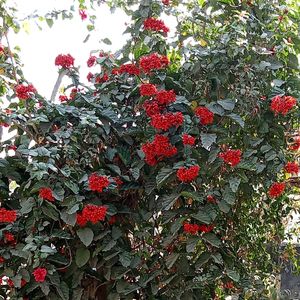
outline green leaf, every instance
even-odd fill
[[[20,210],[21,214],[26,214],[30,212],[35,205],[35,199],[33,198],[27,198],[26,200],[21,202],[20,205],[21,205],[21,209]]]
[[[236,122],[243,128],[244,128],[245,123],[241,117],[242,116],[240,116],[236,114],[232,113],[227,116]]]
[[[240,280],[240,276],[238,272],[234,270],[228,269],[226,269],[226,273],[228,276],[229,277],[234,281],[237,282]]]
[[[85,265],[88,261],[90,257],[90,251],[88,249],[84,248],[80,248],[76,250],[75,260],[78,267],[81,267]]]
[[[100,40],[107,45],[112,45],[112,42],[107,38],[103,38],[105,39]]]
[[[60,214],[62,220],[67,224],[73,226],[75,226],[76,222],[76,213],[70,214],[69,214],[64,211],[63,210]]]
[[[195,248],[197,244],[199,241],[199,239],[197,238],[192,238],[188,239],[188,240],[186,244],[186,249],[187,253],[190,253],[195,251]]]
[[[229,177],[229,182],[231,190],[235,193],[236,191],[237,193],[241,180],[242,179],[235,177],[231,177],[230,179]]]
[[[222,106],[225,110],[232,111],[234,109],[235,105],[235,100],[229,99],[226,99],[222,100],[218,100],[217,103]]]
[[[237,168],[251,171],[255,171],[256,169],[256,164],[250,161],[244,161],[240,162],[237,166]]]
[[[78,230],[77,229],[77,234],[80,239],[82,242],[86,247],[90,245],[92,242],[94,237],[94,233],[93,232],[90,228],[86,227],[87,228],[82,228]]]
[[[230,206],[223,200],[222,200],[218,202],[218,206],[221,211],[225,213],[228,213],[230,210]]]
[[[224,199],[228,204],[233,205],[235,202],[235,194],[234,194],[229,186],[226,186],[223,194]]]
[[[166,265],[168,269],[171,269],[175,262],[176,262],[180,255],[179,253],[174,253],[170,254],[167,258],[166,256]]]
[[[201,222],[206,224],[210,224],[211,220],[210,216],[203,211],[199,210],[197,214],[192,215],[193,218],[196,219]]]
[[[174,204],[179,197],[179,195],[177,194],[173,194],[169,195],[165,194],[165,195],[159,197],[158,200],[158,205],[161,210],[167,210],[171,209]]]
[[[79,188],[77,184],[71,181],[65,181],[64,183],[66,187],[68,187],[74,194],[78,194],[79,190]]]
[[[58,293],[63,300],[69,300],[69,296],[70,292],[68,285],[64,282],[62,282],[58,285],[60,286],[55,286]],[[72,299],[74,299],[73,297]]]
[[[207,262],[208,262],[211,257],[211,254],[206,252],[202,253],[197,261],[196,260],[195,266],[196,270],[200,268],[202,268],[203,265]]]
[[[206,150],[210,150],[211,147],[213,143],[215,143],[217,139],[217,135],[215,134],[211,134],[201,133],[200,136],[202,145]]]
[[[50,29],[53,25],[54,23],[55,22],[51,19],[47,18],[46,21],[46,22]]]
[[[162,168],[159,172],[156,177],[157,188],[160,189],[160,187],[176,172],[173,169],[169,168]]]
[[[130,253],[126,251],[127,252],[124,252],[120,254],[119,255],[119,260],[124,267],[129,267],[131,263],[131,255]]]
[[[203,235],[203,239],[208,242],[213,246],[215,247],[219,247],[221,246],[221,242],[220,240],[215,234],[211,233],[207,233]]]

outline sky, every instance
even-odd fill
[[[96,11],[86,12],[97,15],[96,26],[96,30],[91,33],[91,36],[87,42],[83,43],[88,33],[86,26],[90,23],[86,20],[82,21],[76,8],[73,20],[56,20],[50,29],[45,21],[38,23],[43,27],[43,31],[39,29],[34,20],[21,22],[22,30],[17,34],[9,32],[9,39],[12,46],[20,46],[21,50],[20,54],[21,60],[24,65],[23,69],[26,79],[36,87],[39,93],[49,99],[58,75],[58,69],[54,64],[55,57],[59,54],[66,54],[70,53],[75,59],[75,66],[80,68],[81,79],[85,79],[87,74],[90,70],[86,67],[86,62],[90,55],[91,50],[115,51],[122,47],[126,40],[126,36],[122,34],[126,28],[125,22],[130,22],[130,19],[123,11],[119,10],[112,14],[107,6],[101,4],[101,7],[97,7]],[[28,15],[35,13],[42,15],[50,11],[55,10],[68,9],[72,1],[68,0],[53,0],[49,1],[33,0],[10,0],[8,1],[19,10],[18,16],[22,19]],[[108,38],[113,42],[110,46],[100,43],[100,39]]]

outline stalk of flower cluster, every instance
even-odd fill
[[[50,101],[50,103],[53,103],[55,99],[57,94],[63,78],[66,74],[67,75],[69,70],[68,69],[64,69],[59,72],[59,75],[55,84],[53,90],[51,94]]]

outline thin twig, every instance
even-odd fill
[[[6,40],[9,53],[9,57],[10,57],[13,69],[13,75],[16,82],[18,84],[17,74],[15,65],[11,49],[9,41],[7,34],[7,33],[6,29],[4,33]]]
[[[50,103],[53,103],[54,101],[60,86],[62,81],[63,77],[68,74],[69,70],[65,69],[60,72],[56,82],[54,86],[53,90],[51,94]]]

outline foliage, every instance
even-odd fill
[[[132,14],[132,23],[126,30],[132,37],[120,52],[112,55],[102,53],[95,63],[101,66],[101,73],[94,75],[90,86],[79,82],[76,68],[69,67],[68,74],[74,82],[69,88],[71,95],[61,104],[51,103],[38,94],[31,95],[27,100],[17,100],[11,80],[23,81],[22,75],[9,73],[17,67],[9,63],[6,75],[12,74],[3,91],[10,103],[8,109],[1,113],[1,122],[9,124],[11,130],[18,130],[14,138],[1,143],[6,156],[0,160],[1,206],[9,210],[16,210],[18,215],[16,222],[1,224],[0,275],[9,277],[11,284],[4,277],[1,292],[2,297],[38,299],[223,299],[228,294],[240,292],[242,299],[269,299],[264,286],[271,275],[278,271],[279,246],[284,237],[283,220],[294,207],[288,195],[293,191],[293,186],[286,182],[286,193],[276,198],[269,197],[268,190],[273,183],[285,181],[284,167],[288,161],[294,161],[293,154],[288,148],[286,133],[294,129],[299,119],[299,111],[296,107],[286,115],[275,115],[270,109],[270,101],[275,95],[299,97],[299,69],[297,56],[299,52],[299,8],[293,3],[289,5],[282,1],[240,1],[236,0],[212,1],[186,1],[180,4],[173,0],[169,6],[157,1],[144,0],[134,11],[127,2],[110,3],[125,7],[128,14]],[[177,99],[163,108],[166,112],[183,114],[183,123],[163,131],[154,129],[144,108],[150,97],[140,95],[140,85],[148,82],[156,85],[158,90],[174,90]],[[139,67],[140,59],[152,53],[168,56],[170,63],[150,72],[140,71],[134,75],[118,71],[121,65],[132,63]],[[150,17],[163,17],[164,13],[177,18],[176,32],[170,41],[163,33],[144,30],[143,21]],[[107,208],[106,219],[81,225],[78,216],[90,204]],[[176,147],[176,153],[162,157],[167,150],[166,142],[147,152],[144,146],[155,143],[156,133],[168,137],[170,144]],[[214,115],[212,123],[203,124],[195,112],[198,106],[206,106]],[[199,175],[194,180],[181,180],[184,168],[200,165]],[[241,160],[227,165],[224,154],[227,150],[241,150]],[[37,268],[47,269],[46,281],[38,282],[32,274]],[[96,172],[104,187],[97,192],[92,186],[90,176]],[[184,145],[182,139],[184,132],[196,138],[196,145]],[[1,63],[5,64],[10,55],[7,48],[0,58]],[[151,165],[145,158],[156,153],[157,161]],[[8,232],[14,235],[14,240],[6,238]]]

